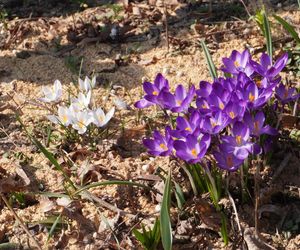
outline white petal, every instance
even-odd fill
[[[58,124],[60,122],[58,117],[54,115],[47,115],[46,117],[52,122],[56,124]]]
[[[114,106],[113,109],[112,107],[106,115],[105,120],[105,124],[106,124],[110,121],[114,114],[115,110]]]
[[[96,85],[96,76],[93,76],[93,77],[91,81],[91,86],[93,89]]]
[[[62,85],[60,81],[59,80],[55,80],[54,84],[54,88],[55,92],[62,91]]]

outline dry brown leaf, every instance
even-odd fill
[[[18,167],[17,166],[15,170],[16,172],[23,180],[26,186],[28,186],[30,184],[30,180],[22,168]]]
[[[55,208],[55,203],[48,198],[49,197],[42,196],[39,201],[40,205],[39,208],[41,212],[45,213],[50,211]]]
[[[196,200],[195,198],[195,207],[201,219],[205,225],[217,232],[219,232],[221,229],[221,223],[222,219],[220,213],[216,211],[216,209],[209,203],[205,200],[201,198],[197,198]]]

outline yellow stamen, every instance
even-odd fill
[[[241,145],[242,144],[242,140],[241,136],[236,136],[236,141],[238,145]]]
[[[101,115],[99,116],[98,117],[99,121],[102,122],[104,121],[104,117]]]
[[[203,109],[208,109],[208,106],[204,104],[202,106]]]
[[[222,111],[224,108],[224,104],[222,102],[219,104],[219,107]]]
[[[231,155],[230,155],[226,157],[226,162],[229,167],[232,167],[233,165],[233,159]]]
[[[254,102],[255,98],[255,96],[251,93],[250,92],[248,98],[250,102]]]
[[[163,143],[162,143],[159,145],[161,149],[166,150],[168,149],[166,145]]]
[[[197,152],[195,148],[194,147],[191,151],[191,154],[195,157],[197,157]]]
[[[84,120],[79,120],[77,123],[78,127],[80,128],[84,128],[85,124],[84,126]]]
[[[262,84],[261,80],[256,80],[255,82],[258,88],[259,87],[260,88]]]
[[[158,95],[158,92],[157,91],[153,91],[152,94],[156,96]]]
[[[178,100],[177,102],[176,100],[177,105],[181,105],[182,103],[182,101]]]
[[[233,120],[235,118],[235,114],[232,110],[230,113],[229,111],[229,115]]]
[[[218,125],[217,124],[216,122],[212,122],[211,120],[211,125],[213,128]]]
[[[63,115],[62,118],[63,123],[66,123],[68,120],[68,116],[67,115]]]
[[[190,127],[186,127],[185,130],[191,132],[191,128]]]
[[[236,67],[240,67],[240,66],[239,62],[235,61],[234,64]]]

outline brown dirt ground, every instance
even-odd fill
[[[38,139],[45,143],[45,128],[50,124],[45,117],[46,112],[26,102],[41,96],[41,85],[51,85],[57,79],[61,80],[64,89],[73,88],[77,77],[70,69],[64,57],[69,56],[84,58],[82,71],[87,75],[96,74],[98,85],[94,92],[94,102],[107,110],[114,105],[112,93],[122,99],[130,106],[142,96],[141,82],[145,76],[152,81],[158,72],[164,72],[172,87],[177,83],[197,85],[200,79],[210,79],[203,52],[200,48],[192,44],[179,54],[172,46],[168,54],[164,32],[158,45],[153,45],[151,40],[138,43],[91,43],[81,47],[77,47],[62,57],[44,53],[31,53],[28,58],[23,59],[16,56],[18,52],[29,49],[33,51],[47,51],[47,46],[40,40],[47,39],[48,33],[39,30],[28,34],[10,48],[0,50],[0,88],[3,100],[13,106],[22,105],[22,119],[29,130],[34,132]],[[44,211],[38,196],[30,196],[31,204],[21,208],[19,204],[14,204],[15,211],[27,225],[30,231],[45,249],[113,249],[118,247],[110,230],[105,228],[103,217],[117,220],[114,225],[114,234],[118,237],[122,248],[139,249],[137,242],[132,236],[131,229],[144,217],[143,223],[151,225],[156,215],[157,197],[146,191],[125,186],[108,186],[93,189],[92,194],[128,213],[134,217],[113,212],[88,199],[79,199],[72,207],[74,215],[69,217],[67,225],[47,242],[48,233],[39,221],[60,211],[61,207],[55,206],[50,212]],[[60,140],[50,144],[51,152],[56,152],[60,162],[70,173],[78,170],[71,169],[61,155],[64,149],[78,167],[85,167],[87,163],[95,167],[97,174],[90,177],[100,181],[115,179],[133,180],[147,174],[152,174],[158,166],[168,169],[170,163],[168,158],[152,158],[146,154],[140,142],[147,132],[144,125],[137,122],[137,110],[118,110],[111,124],[113,135],[99,142],[94,151],[89,150],[88,145],[62,145]],[[32,144],[15,119],[13,110],[7,109],[0,112],[1,138],[0,144],[1,166],[10,175],[14,175],[17,167],[23,168],[31,183],[25,187],[25,193],[42,191],[53,192],[64,192],[63,177]],[[295,193],[295,201],[277,204],[280,209],[299,212],[299,160],[294,155],[282,175],[273,183],[271,179],[276,166],[265,167],[262,172],[262,190],[267,193],[262,197],[263,205],[273,204],[270,197],[274,194],[284,195]],[[214,62],[220,67],[221,58],[229,55],[233,49],[240,50],[247,48],[261,48],[265,41],[255,26],[246,32],[243,30],[226,34],[218,41],[208,40]],[[34,244],[17,222],[12,214],[4,204],[0,202],[0,242],[16,243],[26,248],[34,248]],[[191,232],[186,233],[187,237],[176,241],[175,249],[233,249],[233,241],[225,248],[217,233],[211,230],[198,227],[195,234]],[[277,233],[275,225],[280,218],[273,218],[274,212],[261,216],[261,230],[266,241],[277,249],[300,249],[300,235],[294,235],[288,239],[283,237],[283,233]],[[242,226],[246,228],[254,227],[253,212],[253,204],[239,205],[238,210]],[[295,25],[300,25],[300,11],[286,11],[281,14],[290,18]],[[115,59],[119,54],[127,55],[132,59],[126,66],[116,66]],[[153,122],[163,123],[153,108],[150,112],[142,112],[142,118],[152,118]],[[176,37],[185,37],[193,43],[193,36],[188,28],[177,30]],[[53,17],[60,22],[70,22],[71,17]],[[276,155],[278,166],[284,158],[284,153]],[[77,14],[83,16],[98,9],[93,8]],[[31,26],[38,25],[39,19],[30,23]],[[216,24],[211,24],[206,29],[213,29]],[[72,179],[77,183],[79,178],[73,175]],[[122,122],[126,128],[121,133]],[[178,211],[173,211],[175,218]],[[152,63],[145,64],[155,58]],[[279,152],[285,152],[281,147]],[[128,54],[132,49],[134,53]],[[114,88],[117,84],[120,88]]]

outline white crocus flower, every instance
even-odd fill
[[[57,79],[54,83],[54,85],[52,87],[42,86],[42,91],[44,95],[44,97],[39,99],[40,101],[45,102],[52,102],[59,101],[62,95],[62,85],[60,81],[58,80]]]
[[[75,98],[72,100],[72,104],[75,110],[80,110],[80,111],[88,108],[89,105],[91,100],[91,91],[90,91],[86,94],[88,95],[82,94],[84,93],[79,93],[77,98]]]
[[[77,112],[72,125],[73,128],[78,131],[79,134],[84,134],[86,132],[88,125],[92,122],[92,118],[90,114],[90,112],[86,111],[79,111],[81,112]]]
[[[72,124],[73,117],[73,113],[72,112],[71,113],[69,108],[61,106],[59,106],[58,109],[58,116],[54,115],[48,115],[47,118],[51,121],[56,124],[61,124],[65,126]]]
[[[79,86],[80,90],[84,92],[88,92],[93,88],[95,87],[96,83],[96,76],[95,76],[91,79],[90,79],[86,76],[84,80],[83,80],[79,78]]]
[[[93,119],[94,124],[98,127],[102,127],[104,126],[110,121],[114,114],[115,110],[115,108],[114,107],[109,110],[105,116],[105,114],[101,108],[96,109],[93,113],[93,115],[94,121]]]

